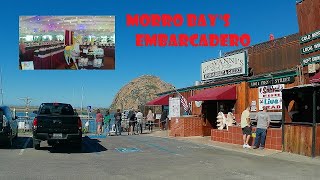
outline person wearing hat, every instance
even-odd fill
[[[268,113],[267,112],[267,108],[265,105],[263,108],[263,111],[258,112],[255,118],[257,122],[256,136],[253,149],[257,149],[259,147],[260,149],[264,149],[265,145],[265,142],[267,130],[270,124],[270,117]]]

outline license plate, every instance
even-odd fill
[[[53,138],[59,139],[57,138],[62,138],[62,133],[54,133],[53,136]]]

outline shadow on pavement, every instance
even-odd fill
[[[53,145],[55,146],[44,146],[46,142],[41,142],[41,146],[39,150],[48,151],[51,153],[65,153],[69,154],[80,153],[96,153],[101,152],[109,150],[100,144],[101,141],[97,139],[92,139],[86,136],[82,138],[82,147],[80,148],[75,146],[71,144],[64,143]],[[31,143],[31,148],[32,146],[32,141]]]
[[[32,148],[32,138],[30,137],[18,137],[12,140],[12,144],[11,148],[7,142],[1,142],[0,145],[0,149],[19,149]]]

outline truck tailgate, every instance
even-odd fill
[[[37,132],[39,133],[43,132],[44,133],[67,133],[65,134],[74,133],[78,133],[79,129],[78,124],[79,117],[78,116],[70,115],[61,115],[57,116],[51,115],[50,116],[46,115],[40,115],[36,117],[38,122],[37,127]]]

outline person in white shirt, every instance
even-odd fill
[[[243,148],[250,148],[252,147],[248,144],[252,133],[251,123],[250,116],[250,106],[249,106],[242,112],[241,117],[241,125],[243,136]]]
[[[142,129],[143,115],[140,111],[139,109],[137,113],[136,112],[137,125],[137,129],[136,130],[139,135],[139,131],[140,129],[140,134],[142,134]]]

